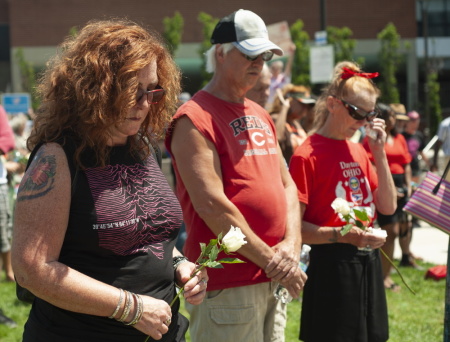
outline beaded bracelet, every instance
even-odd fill
[[[132,300],[132,296],[130,292],[125,290],[126,298],[127,301],[126,302],[123,314],[122,315],[117,321],[122,322],[127,318],[130,312],[131,307],[133,299]]]
[[[118,303],[115,309],[115,310],[111,316],[108,317],[111,319],[113,319],[115,317],[119,310],[121,306],[123,298],[123,293],[125,292],[121,289],[120,288],[120,293]]]
[[[139,295],[132,293],[133,296],[137,304],[137,309],[134,318],[128,323],[123,323],[126,325],[134,325],[138,323],[142,317],[143,313],[143,301],[141,297]]]

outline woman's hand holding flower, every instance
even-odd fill
[[[379,248],[383,246],[386,240],[386,236],[377,235],[372,233],[368,230],[372,228],[367,228],[367,230],[363,230],[356,226],[353,226],[351,230],[345,235],[341,241],[349,243],[359,248],[367,248],[368,245],[370,248],[375,249]]]
[[[194,263],[190,262],[184,262],[179,265],[176,270],[175,277],[176,275],[177,284],[181,287],[184,285],[183,295],[186,301],[193,305],[201,304],[206,294],[208,278],[206,267],[202,269],[191,278],[192,274],[198,269]]]
[[[388,233],[384,230],[367,227],[367,225],[372,220],[364,209],[360,210],[353,208],[345,199],[337,198],[332,202],[331,206],[344,222],[348,223],[341,228],[341,235],[345,238],[340,241],[352,244],[356,246],[360,249],[366,250],[379,249],[384,256],[396,270],[407,288],[414,294],[416,294],[405,281],[399,270],[392,261],[381,248],[384,244]]]

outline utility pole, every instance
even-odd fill
[[[320,0],[320,25],[321,23],[320,28],[323,31],[327,30],[326,29],[326,0]]]
[[[424,80],[425,110],[426,128],[425,135],[429,138],[431,121],[430,114],[429,91],[428,87],[429,77],[430,67],[429,69],[429,64],[428,33],[428,9],[427,11],[428,4],[424,4],[425,1],[421,0],[420,2],[422,18],[422,24],[424,47],[424,64],[425,76]]]

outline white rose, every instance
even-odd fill
[[[222,244],[224,245],[226,252],[235,252],[244,245],[248,242],[244,240],[246,237],[242,232],[240,228],[231,226],[231,227],[228,233],[224,236],[222,240]]]
[[[345,216],[349,214],[351,209],[348,203],[345,199],[339,198],[337,198],[332,202],[331,207],[334,209],[335,213],[338,213]]]

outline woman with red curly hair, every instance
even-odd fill
[[[39,84],[42,105],[35,120],[34,129],[28,141],[32,156],[18,192],[13,241],[13,265],[18,283],[35,295],[29,318],[25,326],[23,341],[144,341],[149,334],[150,340],[182,341],[189,322],[178,312],[179,300],[173,307],[169,306],[175,295],[175,284],[185,285],[185,299],[192,304],[198,304],[204,299],[207,277],[205,270],[190,278],[196,266],[186,260],[174,246],[182,220],[180,205],[164,177],[152,152],[152,146],[163,131],[177,105],[180,75],[179,71],[158,35],[134,23],[120,20],[89,22],[76,36],[68,38],[62,45],[60,54],[50,64]]]

